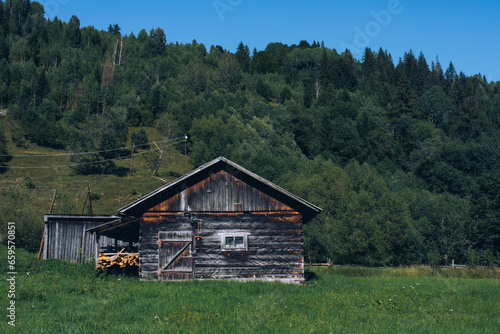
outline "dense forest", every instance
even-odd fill
[[[219,46],[206,46],[193,40],[190,44],[168,42],[166,31],[160,28],[123,35],[118,24],[111,22],[106,32],[81,26],[77,15],[66,21],[45,19],[43,5],[27,0],[0,0],[0,109],[7,115],[10,137],[0,128],[0,173],[8,169],[7,141],[21,147],[32,144],[68,152],[101,152],[91,155],[74,155],[72,161],[92,164],[75,164],[74,174],[116,173],[114,160],[131,136],[137,145],[149,142],[144,131],[132,132],[128,128],[154,127],[167,139],[188,135],[188,156],[195,166],[222,155],[323,208],[323,212],[305,227],[306,260],[365,265],[444,264],[451,262],[492,265],[500,263],[500,83],[488,82],[481,74],[468,76],[454,68],[453,63],[442,66],[436,56],[431,61],[409,50],[396,61],[387,51],[366,49],[361,60],[355,59],[349,50],[328,49],[324,43],[301,41],[296,46],[270,42],[264,50],[251,50],[242,41],[232,52]]]

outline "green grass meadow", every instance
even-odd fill
[[[2,280],[4,320],[0,327],[1,333],[233,333],[500,333],[500,273],[490,269],[439,270],[426,267],[391,268],[323,267],[308,268],[309,280],[303,285],[257,282],[211,281],[162,282],[143,281],[133,278],[98,275],[91,264],[83,265],[72,264],[57,260],[35,260],[37,255],[17,248],[16,253],[16,329],[7,324],[7,292],[9,286],[6,280]],[[1,266],[3,274],[7,272],[6,246],[1,245]]]

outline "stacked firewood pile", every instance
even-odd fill
[[[139,253],[130,253],[122,254],[123,250],[116,254],[100,254],[98,259],[96,270],[102,269],[100,270],[124,268],[138,267],[139,261]]]

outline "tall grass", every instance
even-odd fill
[[[469,278],[450,278],[425,272],[423,268],[381,269],[357,268],[358,276],[352,267],[310,268],[311,279],[302,285],[290,285],[278,283],[219,281],[157,282],[131,278],[97,275],[92,265],[75,265],[56,260],[37,261],[34,254],[19,250],[17,257],[18,273],[16,281],[16,330],[23,333],[405,333],[497,333],[500,326],[500,298],[498,274],[492,273],[494,278],[473,279]],[[1,268],[6,273],[5,246],[1,246]],[[5,279],[1,284],[2,288],[8,288]],[[8,327],[5,320],[2,328]]]
[[[356,266],[336,266],[315,268],[313,273],[319,273],[337,275],[349,277],[404,277],[408,278],[429,277],[456,278],[469,278],[473,279],[484,278],[500,278],[500,269],[482,267],[482,268],[473,267],[457,268],[433,268],[429,266],[421,265],[416,265],[414,266],[400,267],[394,268],[386,267],[376,268],[372,268]]]

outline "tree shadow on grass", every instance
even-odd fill
[[[8,155],[4,156],[0,156],[0,174],[4,174],[9,168],[9,166],[5,164],[11,161],[13,157],[11,155]]]
[[[319,278],[313,271],[309,270],[306,269],[304,272],[304,277],[306,282],[309,281],[318,280]]]
[[[117,167],[113,173],[112,174],[117,176],[122,177],[126,176],[127,174],[130,170],[130,168],[122,167]]]

